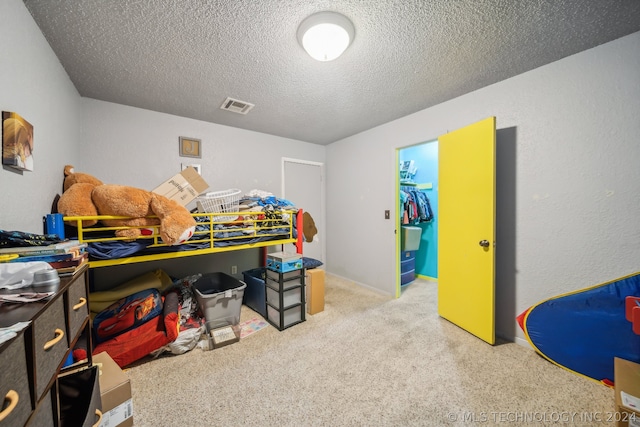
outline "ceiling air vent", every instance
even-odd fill
[[[221,106],[221,109],[241,114],[247,114],[255,105],[242,101],[231,98],[228,97]]]

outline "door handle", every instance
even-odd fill
[[[479,243],[480,246],[486,248],[487,248],[491,245],[490,244],[488,240],[481,240]]]

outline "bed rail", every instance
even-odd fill
[[[302,253],[303,234],[302,229],[303,213],[302,209],[277,211],[286,219],[288,215],[288,221],[265,217],[264,212],[242,212],[236,221],[219,221],[219,216],[228,217],[230,213],[192,213],[198,224],[193,237],[182,245],[197,245],[202,247],[195,249],[189,249],[128,256],[120,258],[104,260],[89,260],[89,267],[94,268],[194,256],[214,253],[225,252],[291,243],[295,244],[297,253]],[[111,233],[107,238],[104,233],[134,228],[143,228],[154,232],[150,235],[140,236],[137,240],[152,240],[146,248],[171,247],[161,241],[158,229],[160,225],[155,225],[140,227],[118,226],[83,226],[83,220],[98,220],[131,219],[130,217],[97,215],[99,216],[65,216],[64,221],[68,224],[72,222],[77,229],[77,238],[80,242],[89,244],[99,242],[121,241],[126,242],[131,240],[124,237],[118,237]],[[264,239],[251,243],[240,243],[244,239],[258,236]],[[233,227],[233,233],[228,229],[215,229],[222,224]],[[296,215],[295,228],[292,218]]]

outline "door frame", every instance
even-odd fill
[[[395,153],[395,178],[396,222],[395,226],[396,260],[396,298],[401,297],[401,221],[400,190],[400,150],[423,144],[432,140],[427,141],[396,148]],[[493,137],[494,173],[493,195],[494,199],[493,222],[494,220],[491,248],[493,263],[492,282],[493,280],[493,318],[492,322],[493,332],[493,337],[485,338],[471,333],[486,342],[492,345],[495,343],[495,247],[495,213],[496,184],[495,180],[496,168],[495,150],[496,126],[496,116],[491,116],[487,118],[474,123],[468,124],[460,128],[453,131],[454,132],[470,127],[489,120],[493,120]],[[440,146],[439,148],[438,173],[440,175]],[[441,144],[440,137],[450,133],[449,131],[434,140]],[[443,255],[438,250],[438,259]],[[442,238],[438,232],[438,241]]]

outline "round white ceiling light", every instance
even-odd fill
[[[297,32],[297,37],[300,44],[311,57],[319,61],[331,61],[337,58],[346,50],[353,40],[355,35],[355,30],[353,25],[350,20],[343,15],[335,12],[318,12],[306,18],[300,25]]]

